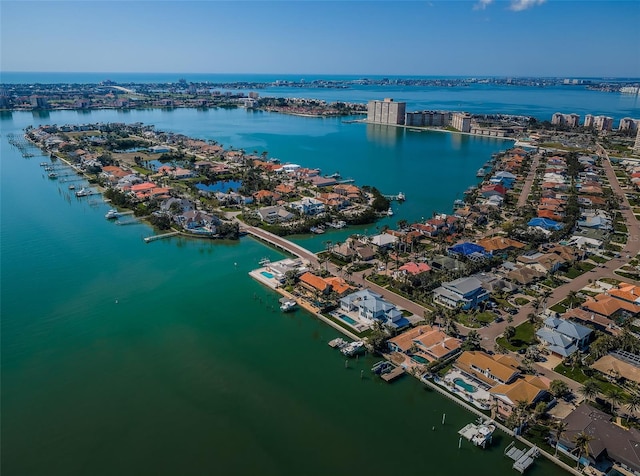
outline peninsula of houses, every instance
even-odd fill
[[[640,453],[636,448],[640,435],[640,253],[640,161],[632,135],[608,130],[574,130],[565,124],[547,124],[514,147],[493,156],[478,173],[479,183],[452,204],[451,209],[414,223],[403,221],[374,235],[354,234],[339,242],[327,241],[325,252],[314,254],[278,236],[374,221],[385,214],[390,202],[373,187],[357,187],[351,181],[242,150],[224,149],[216,142],[197,140],[139,124],[92,124],[81,126],[43,126],[26,130],[26,138],[89,176],[118,210],[129,209],[161,229],[201,236],[236,238],[243,230],[258,229],[257,235],[297,256],[276,262],[264,261],[250,276],[283,295],[283,311],[301,306],[361,345],[344,347],[351,356],[365,346],[387,360],[375,369],[393,369],[394,377],[405,371],[525,438],[558,464],[603,475],[614,469],[622,474],[640,474]],[[370,103],[371,121],[393,123],[404,113],[389,101]],[[55,165],[46,164],[52,179],[61,180]],[[464,128],[468,117],[450,117]]]

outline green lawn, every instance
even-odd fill
[[[526,348],[535,343],[535,330],[533,326],[534,325],[527,321],[516,327],[516,333],[509,343],[509,341],[503,337],[498,338],[497,341],[500,345],[509,350],[516,351]]]
[[[531,301],[528,299],[520,297],[516,297],[518,298],[515,298],[515,302],[520,306],[523,306],[529,303]]]
[[[580,383],[583,383],[590,378],[583,373],[582,369],[578,366],[574,368],[564,366],[562,363],[555,367],[554,371],[563,375],[571,379]]]
[[[550,307],[549,309],[553,311],[561,314],[567,311],[567,308],[564,300]]]
[[[606,262],[608,261],[604,258],[597,255],[592,255],[588,258],[591,260],[597,263],[601,264]]]

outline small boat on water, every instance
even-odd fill
[[[297,303],[295,300],[284,297],[279,300],[280,304],[281,302],[280,309],[280,310],[284,312],[288,312],[292,311],[297,307]]]
[[[389,207],[389,209],[387,211],[387,215],[389,216],[393,216],[394,214],[394,213],[391,207]]]
[[[54,172],[50,172],[48,175],[49,178],[52,179],[56,179],[58,176],[58,174]]]
[[[483,168],[481,168],[477,171],[476,176],[477,177],[484,177],[487,173],[485,169]]]
[[[109,220],[118,218],[119,215],[117,210],[113,209],[111,209],[105,214],[105,218]]]
[[[40,165],[42,167],[47,167],[49,164],[46,162],[41,162]]]
[[[90,189],[87,189],[83,187],[80,190],[75,192],[75,195],[78,197],[82,197],[91,195],[91,193],[92,193]]]
[[[347,222],[340,220],[339,221],[329,222],[326,223],[326,226],[331,227],[329,228],[341,229],[345,227]]]
[[[333,348],[336,348],[341,349],[348,345],[349,343],[345,339],[341,338],[336,338],[328,342],[328,345]]]
[[[269,264],[272,261],[269,258],[265,257],[263,257],[259,262],[259,263],[261,266],[265,266]]]
[[[321,226],[317,226],[315,227],[311,227],[310,230],[313,233],[317,234],[321,234],[325,232],[324,228],[320,227]]]
[[[397,196],[397,200],[400,201],[404,201],[406,198],[404,193],[403,192],[399,192]]]
[[[342,354],[349,357],[356,355],[365,350],[364,341],[355,341],[350,343],[341,349]]]
[[[75,190],[75,186],[74,184],[70,184],[68,188],[70,190]]]

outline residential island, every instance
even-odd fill
[[[268,154],[223,148],[220,144],[163,131],[141,124],[92,124],[27,128],[24,137],[51,155],[51,161],[43,163],[51,180],[64,181],[77,198],[100,192],[115,207],[107,218],[119,219],[132,211],[162,232],[233,239],[246,232],[295,255],[279,262],[264,261],[250,275],[281,294],[283,312],[301,306],[354,341],[332,341],[348,358],[366,349],[384,358],[371,370],[390,381],[406,372],[484,418],[485,423],[460,432],[483,447],[491,441],[486,428],[498,426],[532,448],[531,453],[515,448],[507,454],[523,472],[540,453],[572,472],[586,468],[598,475],[614,468],[622,474],[640,473],[640,458],[629,444],[640,437],[640,320],[640,223],[640,163],[637,119],[614,131],[607,121],[580,126],[561,115],[544,124],[530,121],[518,130],[518,144],[490,158],[477,174],[480,181],[447,209],[412,224],[404,220],[373,235],[356,233],[337,243],[327,239],[325,251],[315,254],[281,237],[370,222],[388,214],[389,198],[380,193],[374,185],[357,187],[353,180],[269,158]],[[407,127],[405,114],[377,115],[376,107],[391,107],[391,99],[369,103],[369,122]],[[462,113],[451,113],[436,127],[470,131],[472,118]],[[421,113],[421,123],[409,127],[432,127],[434,114]],[[74,184],[79,174],[89,178],[90,186],[77,190]],[[20,138],[13,138],[15,147],[22,147]]]

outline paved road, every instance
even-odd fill
[[[527,203],[532,186],[535,179],[536,173],[537,168],[539,163],[540,155],[536,154],[533,159],[526,179],[517,203],[517,207],[520,208],[524,207]]]
[[[620,211],[625,219],[629,235],[627,243],[621,252],[621,258],[612,259],[606,263],[604,267],[598,267],[589,272],[585,273],[566,284],[560,286],[553,291],[547,302],[551,305],[564,299],[570,291],[578,291],[589,284],[589,280],[595,281],[602,278],[610,278],[623,279],[613,272],[628,262],[627,256],[634,257],[640,250],[640,224],[633,213],[625,194],[618,181],[611,165],[605,152],[602,162],[605,172],[614,193],[621,196],[623,210]],[[528,314],[535,312],[532,304],[521,307],[519,313],[515,315],[512,324],[504,321],[482,329],[479,332],[483,339],[483,347],[490,350],[494,347],[495,339],[502,334],[507,325],[517,326],[527,319]],[[624,277],[626,281],[635,282]]]

